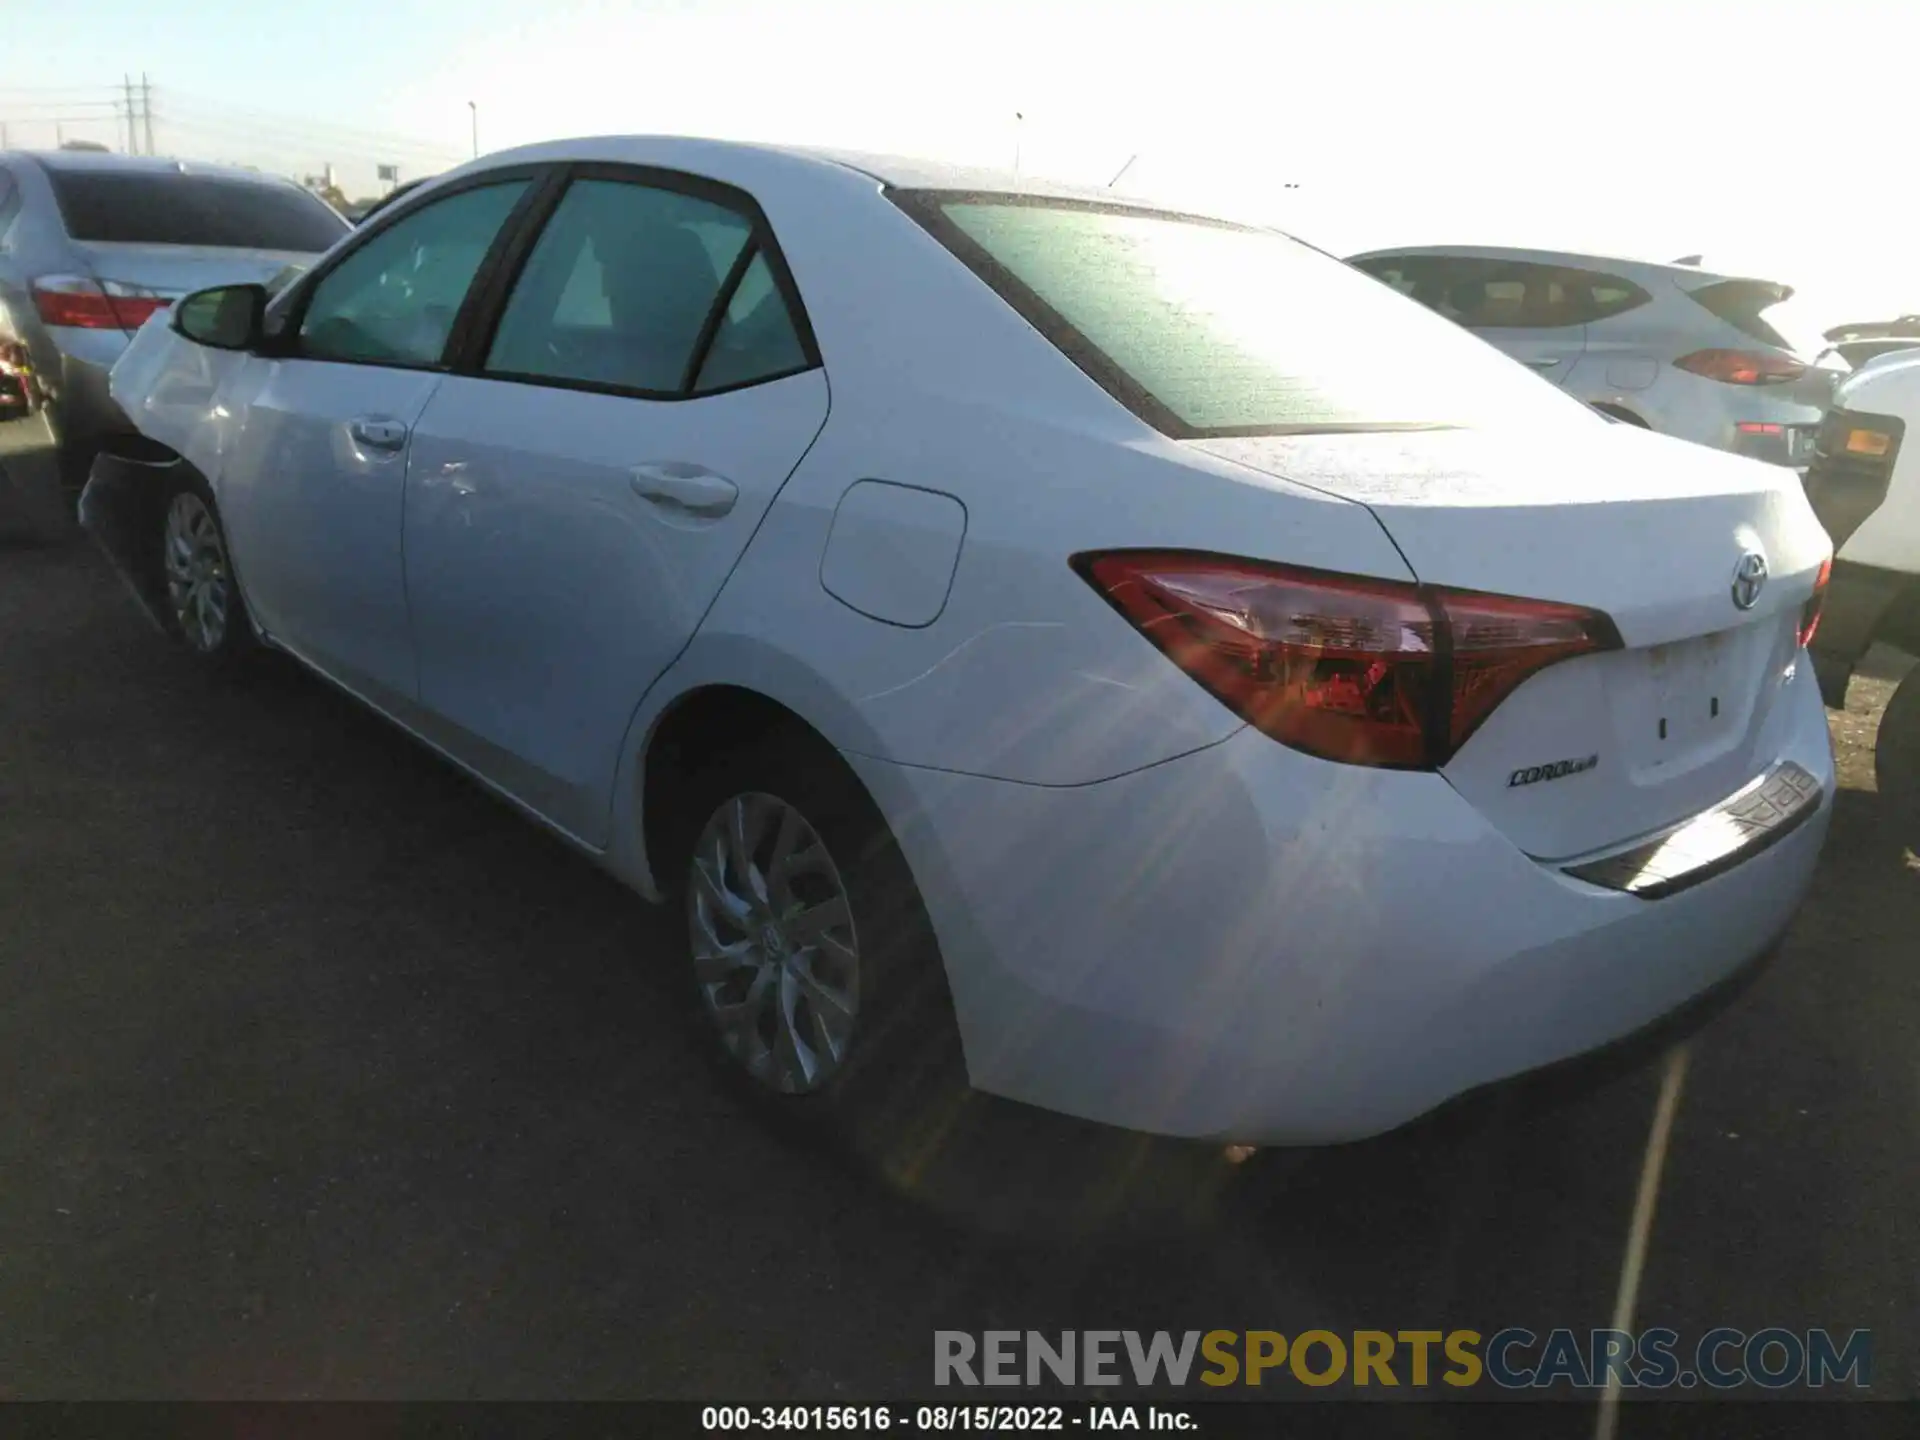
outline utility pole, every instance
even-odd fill
[[[146,151],[149,156],[155,154],[154,129],[154,121],[151,96],[151,87],[147,74],[143,71],[141,87],[141,95]]]
[[[473,157],[477,159],[479,155],[477,116],[477,103],[472,100],[468,101],[471,117],[472,149]]]
[[[140,154],[136,129],[133,89],[130,75],[123,74],[128,130],[128,154]]]
[[[1014,174],[1018,176],[1021,170],[1021,129],[1024,117],[1020,111],[1015,113],[1015,123]]]

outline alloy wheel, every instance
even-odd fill
[[[229,620],[230,570],[217,523],[205,501],[190,491],[182,491],[171,500],[164,528],[164,558],[169,604],[183,638],[195,650],[206,655],[218,650],[226,636]]]
[[[733,796],[714,811],[695,842],[688,880],[687,911],[696,984],[726,1049],[754,1079],[783,1094],[803,1094],[823,1087],[844,1064],[854,1032],[860,997],[860,954],[845,882],[818,834],[797,809],[775,796],[755,792]]]

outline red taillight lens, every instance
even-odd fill
[[[155,312],[167,307],[170,301],[144,288],[114,281],[99,282],[87,277],[63,275],[41,277],[33,282],[32,288],[37,310],[44,324],[78,328],[135,330]]]
[[[170,302],[165,298],[148,294],[117,294],[109,293],[108,298],[123,328],[129,331],[136,330],[155,313],[168,308]]]
[[[1807,365],[1790,358],[1772,354],[1724,349],[1707,349],[1689,353],[1673,361],[1676,367],[1704,377],[1731,384],[1761,386],[1783,383],[1797,379],[1807,371]]]
[[[36,307],[42,321],[48,325],[90,329],[122,329],[112,302],[95,281],[80,277],[56,276],[42,278],[33,282],[32,289]]]
[[[1798,643],[1803,648],[1811,646],[1817,634],[1822,616],[1825,596],[1831,577],[1832,558],[1828,557],[1823,563],[1818,573],[1813,593],[1803,606],[1800,624],[1798,630]]]
[[[1594,612],[1555,603],[1487,596],[1206,555],[1135,551],[1076,557],[1076,568],[1116,609],[1193,678],[1258,729],[1292,747],[1333,761],[1395,768],[1428,769],[1444,765],[1495,707],[1529,676],[1555,661],[1620,643],[1610,621]]]

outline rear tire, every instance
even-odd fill
[[[910,871],[886,823],[838,754],[812,734],[788,730],[714,760],[680,781],[666,854],[681,928],[691,1009],[704,1046],[731,1088],[776,1124],[825,1135],[891,1171],[914,1164],[914,1155],[944,1130],[968,1091],[939,949]]]
[[[1880,719],[1875,748],[1876,782],[1880,794],[1896,804],[1920,806],[1920,665],[1909,671],[1889,701]]]
[[[179,465],[159,509],[159,523],[154,542],[168,631],[193,660],[211,671],[230,672],[239,668],[257,648],[253,627],[234,575],[227,543],[212,491],[198,475]]]

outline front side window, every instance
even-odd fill
[[[806,367],[792,319],[747,215],[715,200],[633,182],[584,179],[572,184],[537,241],[502,314],[486,360],[486,372],[505,378],[549,380],[665,398],[734,387]]]
[[[918,192],[894,198],[1108,391],[1162,431],[1178,436],[1494,426],[1591,416],[1553,385],[1360,272],[1281,234],[1204,220],[1084,202]]]
[[[402,218],[356,250],[317,282],[300,325],[298,351],[304,358],[411,366],[431,366],[441,362],[456,317],[475,275],[528,182],[512,180],[461,191]]]

